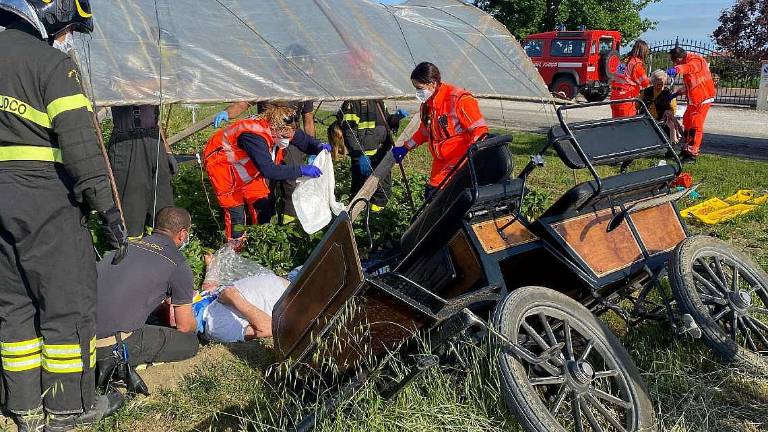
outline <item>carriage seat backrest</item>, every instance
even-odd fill
[[[462,219],[472,206],[474,199],[470,169],[465,159],[463,163],[429,201],[413,220],[410,226],[401,237],[401,252],[405,256],[419,244],[428,243],[427,237],[439,239],[445,244],[460,227]],[[503,145],[482,148],[473,155],[473,163],[476,169],[478,186],[482,187],[499,183],[504,183],[511,175],[513,168],[513,160],[507,144]]]
[[[645,157],[665,155],[669,148],[666,140],[652,118],[645,116],[635,116],[626,118],[608,119],[568,124],[574,138],[568,135],[561,126],[554,126],[549,130],[548,138],[558,155],[569,168],[576,169],[581,169],[587,166],[576,150],[573,140],[575,138],[592,165],[608,165]]]

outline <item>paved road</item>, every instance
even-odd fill
[[[711,108],[705,126],[705,134],[702,152],[741,157],[759,160],[768,160],[768,113],[745,108],[740,108],[717,105]],[[543,133],[557,121],[552,108],[542,104],[487,100],[482,100],[481,109],[492,126],[534,132]],[[578,121],[610,117],[610,107],[602,106],[568,111],[569,121]],[[413,112],[417,109],[416,103],[397,103]]]

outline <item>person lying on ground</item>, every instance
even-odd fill
[[[111,265],[112,253],[108,254],[98,263],[97,330],[97,375],[99,384],[105,384],[118,364],[118,359],[113,351],[128,354],[127,362],[133,366],[149,363],[180,361],[194,356],[198,352],[199,342],[195,333],[196,324],[192,309],[192,301],[195,293],[193,273],[181,251],[190,239],[191,217],[187,210],[177,207],[166,207],[157,212],[154,232],[149,236],[130,242],[124,259],[118,265]],[[168,297],[172,306],[176,328],[146,324],[151,312],[165,302]]]
[[[198,321],[198,331],[208,339],[217,342],[240,342],[272,336],[272,309],[289,286],[290,280],[278,276],[257,264],[236,255],[232,249],[225,248],[216,253],[216,258],[210,255],[206,256],[208,271],[203,287],[205,291],[203,299],[194,305],[195,315]],[[230,284],[221,284],[218,280],[218,271],[225,260],[230,266],[236,259],[240,268],[249,266],[256,271],[248,271],[249,275],[239,278]]]

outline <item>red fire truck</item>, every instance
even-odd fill
[[[610,90],[610,81],[613,77],[620,62],[619,51],[621,36],[618,31],[600,30],[589,30],[567,31],[563,30],[532,34],[524,40],[524,49],[535,65],[552,92],[563,93],[569,100],[581,92],[588,101],[598,101],[606,98]]]

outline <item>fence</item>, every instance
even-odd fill
[[[670,49],[678,46],[688,51],[703,55],[709,63],[711,72],[715,81],[717,92],[715,103],[751,106],[756,106],[759,86],[761,65],[759,61],[755,61],[735,58],[725,52],[718,50],[716,46],[703,42],[677,38],[673,40],[656,42],[650,45],[650,52],[649,67],[650,71],[658,69],[665,69],[673,65],[668,54]],[[682,85],[682,81],[678,76],[674,85]],[[685,96],[681,96],[679,100],[686,101]]]

